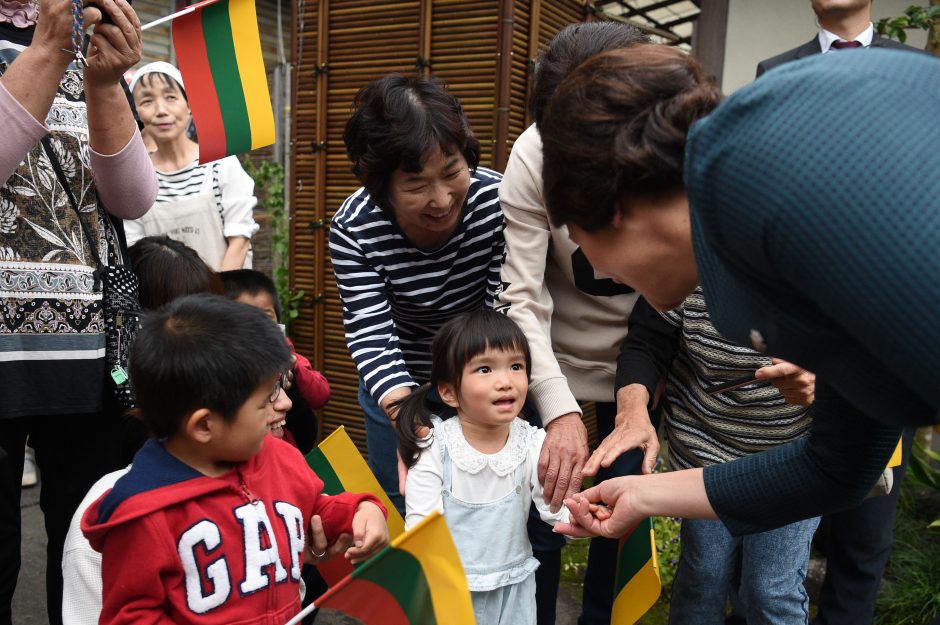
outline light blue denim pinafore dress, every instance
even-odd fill
[[[514,489],[499,500],[485,503],[470,503],[459,499],[452,494],[452,480],[453,462],[442,441],[443,475],[443,501],[444,515],[467,575],[477,625],[536,625],[535,572],[539,562],[534,558],[526,527],[529,512],[524,495],[526,461],[521,462],[514,471]]]

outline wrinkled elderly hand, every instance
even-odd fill
[[[90,42],[87,57],[88,64],[84,76],[86,89],[118,84],[125,71],[140,61],[142,48],[141,24],[136,14],[126,0],[95,0],[96,5],[109,15],[113,23],[109,24],[99,23],[95,25]]]
[[[72,5],[71,0],[40,0],[39,7],[39,17],[31,46],[47,50],[51,58],[61,57],[63,63],[67,64],[70,60],[67,53],[72,50]],[[86,28],[98,23],[101,17],[101,13],[96,7],[86,7],[83,12],[84,21]]]
[[[756,371],[755,378],[759,380],[769,380],[780,392],[788,403],[795,405],[808,406],[814,402],[815,380],[815,374],[796,365],[778,358],[773,358],[771,366],[762,367]]]
[[[582,478],[582,469],[588,456],[587,432],[579,414],[570,413],[558,417],[549,423],[546,429],[546,437],[542,447],[538,463],[538,478],[543,485],[545,501],[553,512],[559,510],[564,500],[580,490]]]
[[[614,429],[600,444],[585,464],[582,473],[586,476],[595,476],[601,467],[608,468],[622,454],[637,447],[644,451],[642,470],[645,475],[653,472],[660,446],[657,433],[650,420],[647,405],[649,394],[641,385],[630,385],[636,387],[637,392],[629,393],[630,387],[621,388],[617,395],[617,412]]]

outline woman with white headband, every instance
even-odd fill
[[[155,205],[142,219],[124,222],[129,245],[146,236],[166,235],[193,248],[208,265],[218,271],[251,267],[250,238],[259,228],[253,218],[253,209],[257,202],[254,196],[254,183],[233,155],[205,165],[199,163],[199,145],[187,135],[192,118],[180,71],[170,63],[156,62],[144,66],[137,71],[130,86],[138,113],[148,135],[157,148],[150,154],[160,185]]]

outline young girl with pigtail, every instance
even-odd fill
[[[538,565],[525,529],[531,504],[536,506],[542,519],[551,525],[569,519],[566,507],[553,514],[544,500],[537,474],[537,463],[546,432],[521,418],[529,383],[530,355],[527,340],[519,327],[506,316],[491,310],[480,310],[448,321],[433,338],[431,379],[397,404],[396,426],[401,457],[409,468],[406,484],[406,530],[435,510],[444,514],[466,572],[478,625],[536,624],[535,571]]]

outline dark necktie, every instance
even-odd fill
[[[862,43],[858,41],[840,41],[834,41],[831,45],[832,49],[839,50],[859,48],[863,47]]]

